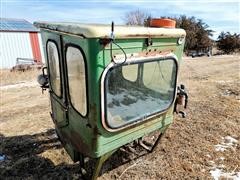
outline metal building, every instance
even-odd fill
[[[0,69],[11,68],[16,65],[17,59],[25,59],[34,60],[38,63],[45,62],[43,54],[43,51],[41,39],[41,35],[38,29],[34,27],[31,23],[23,19],[18,19],[0,18]]]

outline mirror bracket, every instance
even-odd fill
[[[38,83],[39,83],[41,88],[42,88],[42,94],[43,94],[45,90],[49,88],[49,85],[48,76],[45,72],[45,71],[47,68],[48,67],[43,67],[42,70],[42,74],[39,75],[37,79]]]

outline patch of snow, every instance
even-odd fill
[[[218,180],[221,174],[221,170],[217,168],[215,170],[211,170],[210,173],[214,179],[214,180]]]
[[[216,145],[215,146],[215,150],[218,151],[224,152],[228,147],[228,146],[220,144]]]
[[[225,139],[226,143],[237,144],[238,142],[239,141],[235,139],[230,136],[226,136]]]
[[[224,157],[220,157],[219,160],[221,160],[221,164],[216,165],[214,161],[209,161],[209,162],[212,166],[210,173],[214,180],[227,179],[236,180],[240,180],[240,172],[234,172],[235,170],[231,172],[224,172],[223,168],[224,169],[226,169],[226,165],[222,164],[222,162],[223,164],[225,159]],[[226,137],[221,137],[222,141],[220,144],[216,145],[215,146],[216,151],[220,151],[224,152],[226,150],[230,148],[234,150],[237,146],[238,144],[238,140],[230,136],[224,136]]]
[[[215,145],[215,150],[218,151],[224,152],[226,149],[233,149],[234,151],[234,147],[236,147],[238,142],[239,141],[234,138],[230,136],[227,136],[223,138],[222,136],[222,140],[223,140],[221,144]]]
[[[6,85],[0,86],[0,90],[1,90],[16,89],[26,87],[34,87],[38,86],[38,83],[35,81],[31,81],[27,82],[23,82],[15,84]]]
[[[220,180],[218,179],[223,178],[235,180],[240,180],[240,172],[235,172],[227,173],[229,172],[224,172],[220,169],[216,168],[215,169],[210,171],[210,173],[212,176],[214,180]]]

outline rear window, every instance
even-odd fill
[[[177,66],[175,60],[171,59],[159,60],[154,61],[150,62],[143,62],[136,64],[129,65],[119,66],[114,67],[109,70],[105,77],[105,82],[104,86],[105,90],[105,120],[107,125],[111,128],[118,128],[137,121],[141,121],[152,115],[163,111],[167,109],[172,103],[174,99],[176,82]]]

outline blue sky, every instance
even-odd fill
[[[127,12],[139,9],[149,14],[153,17],[168,16],[177,16],[183,14],[201,19],[209,25],[211,29],[215,31],[213,39],[215,39],[221,31],[226,31],[240,33],[240,0],[170,0],[156,1],[138,0],[126,1],[122,0],[102,1],[90,0],[86,1],[68,0],[0,0],[1,10],[0,17],[17,18],[23,18],[31,22],[38,21],[77,21],[87,23],[111,23],[112,20],[117,24],[124,24],[124,16]]]

